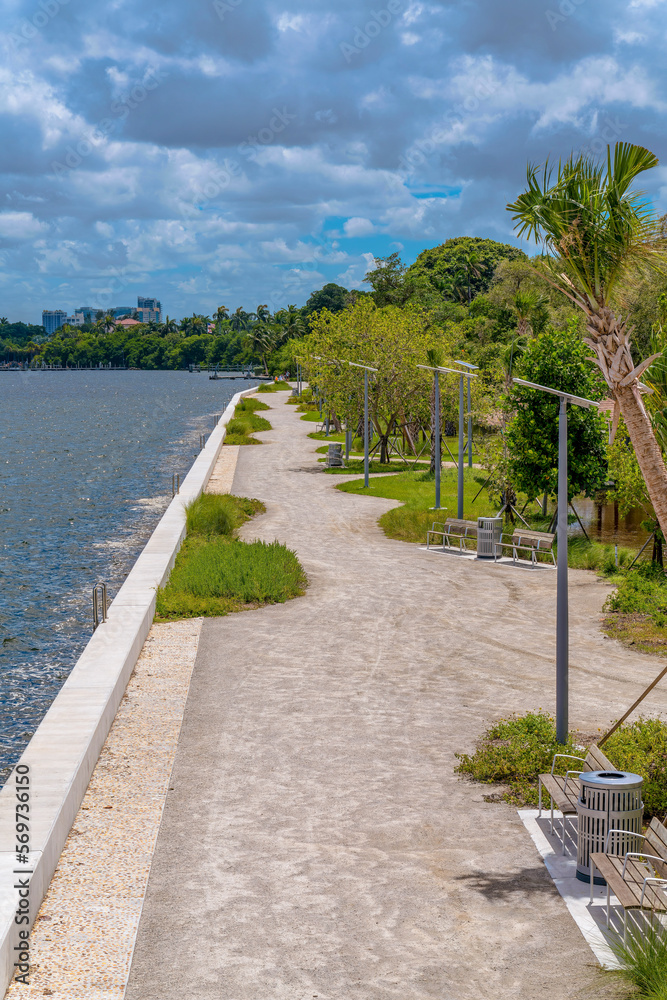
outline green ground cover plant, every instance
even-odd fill
[[[269,393],[281,391],[291,390],[292,386],[287,382],[281,380],[276,382],[268,382],[261,384],[257,391],[260,393]]]
[[[156,621],[164,621],[203,616],[219,616],[272,603],[280,603],[304,593],[308,581],[295,553],[277,541],[267,543],[260,541],[246,542],[233,537],[239,526],[255,514],[266,510],[260,501],[228,495],[203,494],[186,509],[187,536],[178,555],[167,585],[157,591]]]
[[[611,578],[618,588],[607,599],[603,607],[606,613],[603,629],[607,635],[641,651],[663,656],[667,655],[667,578],[658,564],[646,560],[636,564],[630,572],[616,574]]]
[[[234,415],[228,424],[224,441],[224,445],[257,445],[263,443],[251,435],[255,432],[273,429],[270,422],[263,417],[257,415],[257,411],[271,409],[267,404],[253,397],[248,397],[240,400],[235,409]]]
[[[518,806],[538,806],[538,774],[550,771],[554,754],[562,752],[585,756],[578,746],[581,740],[576,732],[571,733],[565,748],[557,742],[554,718],[541,711],[501,720],[488,728],[479,741],[473,754],[456,754],[459,761],[455,772],[480,782],[505,786],[498,794],[488,796],[490,800],[500,799]],[[620,728],[604,743],[604,752],[617,768],[639,774],[644,778],[643,794],[645,806],[644,818],[647,823],[654,815],[662,819],[667,811],[667,724],[659,719],[641,718]],[[560,761],[556,773],[564,773],[570,765],[565,761]]]

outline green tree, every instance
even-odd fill
[[[557,495],[559,398],[541,391],[515,387],[509,391],[509,401],[516,412],[507,429],[508,460],[509,474],[516,488],[532,498]],[[548,330],[532,341],[516,361],[517,373],[524,379],[594,400],[601,400],[605,394],[603,381],[588,360],[588,352],[572,324],[567,331]],[[605,420],[597,409],[568,406],[568,500],[581,493],[592,496],[604,481],[606,474]]]
[[[640,377],[655,355],[636,366],[631,354],[629,330],[618,309],[617,297],[624,281],[650,270],[664,270],[667,257],[667,244],[662,223],[641,193],[629,190],[637,175],[659,164],[656,156],[645,148],[628,143],[616,143],[613,154],[608,146],[606,162],[601,164],[588,155],[574,155],[558,166],[555,177],[547,162],[540,177],[536,166],[528,165],[528,189],[509,207],[519,233],[539,240],[545,252],[544,272],[550,282],[584,313],[587,333],[586,343],[594,353],[593,361],[600,368],[614,403],[613,429],[622,414],[663,533],[667,532],[667,469],[641,397]]]
[[[347,305],[349,293],[347,289],[335,283],[327,283],[322,289],[312,292],[304,307],[304,312],[307,316],[324,308],[331,312],[337,312],[343,309]]]
[[[496,269],[502,260],[527,260],[526,255],[518,248],[491,240],[477,237],[456,237],[448,240],[439,246],[423,251],[405,273],[405,279],[411,281],[421,277],[426,278],[436,289],[439,282],[449,283],[454,290],[465,286],[465,294],[469,301],[476,295],[489,289]]]

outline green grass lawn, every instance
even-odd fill
[[[363,495],[379,496],[401,501],[403,506],[390,511],[380,517],[379,523],[388,537],[425,544],[426,534],[433,521],[455,516],[457,512],[457,469],[443,469],[441,476],[441,507],[448,509],[439,511],[429,510],[435,503],[435,479],[425,470],[414,472],[409,471],[374,479],[366,490],[361,479],[337,486],[341,491]],[[464,507],[463,516],[467,519],[475,519],[479,516],[496,513],[484,489],[476,501],[474,499],[484,480],[484,474],[479,470],[464,468]]]

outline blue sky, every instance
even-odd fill
[[[454,235],[478,235],[516,243],[505,204],[522,190],[527,162],[566,155],[573,149],[601,150],[607,141],[638,141],[664,158],[667,95],[664,64],[667,0],[462,0],[458,2],[271,0],[65,0],[4,0],[1,85],[0,314],[41,323],[41,309],[133,303],[138,295],[157,296],[171,316],[267,303],[272,310],[292,302],[300,305],[327,280],[359,288],[374,256],[399,251],[406,260]],[[665,166],[646,175],[645,188],[661,212],[667,211]]]

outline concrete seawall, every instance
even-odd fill
[[[221,449],[229,421],[240,398],[255,391],[255,387],[236,393],[136,562],[109,609],[108,620],[97,629],[16,765],[29,767],[30,811],[30,852],[28,865],[16,864],[16,789],[13,771],[0,794],[0,985],[3,995],[13,975],[19,939],[15,915],[20,901],[18,880],[29,877],[29,923],[20,928],[29,930],[42,902],[94,768],[153,619],[157,587],[165,583],[185,534],[185,506],[199,495],[207,485]]]

